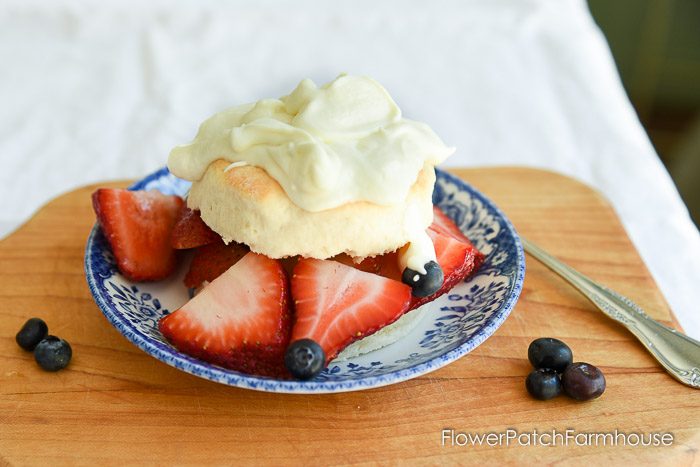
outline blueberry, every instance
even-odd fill
[[[326,361],[326,357],[325,353],[319,344],[310,339],[305,338],[293,342],[288,348],[285,354],[285,365],[292,375],[298,379],[305,380],[312,378],[322,371],[325,366]]]
[[[49,335],[38,343],[34,351],[35,361],[46,371],[57,371],[66,367],[70,362],[72,355],[72,350],[70,344],[66,341],[55,336]]]
[[[426,297],[431,295],[438,291],[444,282],[444,274],[439,264],[433,260],[423,265],[427,273],[423,274],[407,267],[403,272],[402,277],[402,283],[409,285],[412,289],[412,295],[418,297]]]
[[[528,348],[528,358],[534,368],[539,369],[543,368],[554,370],[559,373],[563,372],[569,364],[573,362],[573,357],[571,349],[563,342],[557,339],[551,338],[540,338],[533,341]]]
[[[561,393],[562,389],[560,378],[555,371],[546,369],[538,369],[532,371],[528,376],[526,380],[526,390],[535,398],[541,400],[547,400],[557,396]]]
[[[25,350],[30,351],[34,350],[38,343],[47,336],[48,332],[47,324],[41,318],[32,318],[27,321],[16,335],[16,343]]]
[[[587,363],[581,362],[576,362],[567,367],[562,376],[562,383],[564,391],[567,395],[577,400],[583,401],[597,398],[604,392],[606,385],[605,377],[601,371],[596,367]]]

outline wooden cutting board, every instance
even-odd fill
[[[83,274],[83,248],[94,219],[89,196],[95,187],[85,187],[62,196],[45,206],[25,225],[0,243],[0,464],[60,464],[83,465],[241,463],[312,464],[420,462],[430,464],[530,462],[582,464],[664,462],[677,465],[693,464],[700,444],[700,391],[689,389],[669,377],[623,327],[605,317],[571,287],[529,256],[522,297],[502,328],[472,353],[440,370],[400,384],[360,392],[324,395],[289,395],[254,392],[213,383],[176,370],[143,353],[112,328],[92,300]],[[511,219],[519,232],[580,271],[632,298],[654,318],[677,327],[676,321],[613,211],[602,196],[579,182],[550,172],[521,168],[453,170],[496,202]],[[599,400],[580,404],[563,396],[547,402],[534,401],[526,393],[523,382],[530,369],[526,354],[529,342],[544,335],[563,339],[572,347],[576,360],[597,364],[606,374],[607,390]],[[564,447],[521,446],[516,441],[498,446],[451,445],[449,436],[443,446],[443,429],[480,434],[513,429],[523,433],[573,429],[575,434],[593,432],[673,433],[674,443],[665,447],[577,446],[574,439]],[[54,374],[44,372],[13,342],[16,331],[32,315],[46,319],[52,332],[70,341],[75,355],[68,369]],[[125,183],[102,184],[122,187]]]

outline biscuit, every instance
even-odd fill
[[[431,224],[433,216],[432,195],[435,179],[434,167],[428,164],[421,170],[403,203],[385,206],[363,201],[353,202],[334,208],[315,212],[307,211],[294,204],[276,180],[269,176],[265,170],[251,165],[232,166],[224,160],[218,160],[209,165],[202,179],[193,183],[186,202],[190,208],[200,210],[202,219],[213,230],[219,234],[226,243],[233,241],[248,245],[252,251],[274,258],[280,258],[298,255],[311,258],[326,259],[342,253],[359,259],[394,251],[408,243],[415,232],[424,230]]]

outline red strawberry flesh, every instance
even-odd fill
[[[471,244],[470,240],[466,236],[450,217],[447,216],[441,209],[436,206],[433,206],[433,214],[434,212],[433,222],[429,228],[433,230],[447,235],[463,243]]]
[[[93,207],[104,234],[110,245],[120,271],[126,277],[135,281],[151,281],[163,279],[174,271],[176,264],[176,255],[170,243],[172,229],[183,204],[183,200],[176,196],[168,196],[156,191],[133,191],[121,189],[103,189],[96,190],[92,195]]]
[[[436,221],[427,229],[435,248],[437,261],[443,271],[445,281],[438,291],[428,297],[412,297],[410,308],[411,310],[432,301],[451,290],[456,284],[470,277],[480,267],[484,260],[484,255],[475,248],[465,235],[461,233],[456,225],[439,210],[434,208],[440,215]]]
[[[291,319],[288,298],[287,278],[279,261],[251,252],[212,282],[181,308],[161,319],[159,323],[159,330],[177,349],[189,355],[223,367],[251,374],[275,377],[289,377],[284,364],[284,352],[289,342]]]
[[[171,239],[171,244],[174,249],[190,249],[220,241],[221,237],[207,226],[201,218],[199,211],[190,209],[185,206],[181,211],[173,229]]]
[[[196,248],[188,271],[184,279],[185,285],[190,288],[196,288],[202,285],[205,281],[211,282],[221,275],[248,253],[249,249],[244,245],[236,243],[232,243],[227,245],[219,238],[216,242]]]
[[[434,221],[427,231],[433,241],[436,253],[437,261],[443,271],[444,277],[444,282],[438,291],[428,297],[412,297],[409,311],[414,309],[437,298],[450,290],[458,283],[470,277],[480,266],[484,260],[484,255],[478,251],[454,222],[438,208],[434,206]],[[359,263],[354,263],[352,259],[343,254],[333,259],[360,270],[373,273],[395,280],[401,280],[401,274],[398,268],[397,252],[394,252],[374,257],[368,258]]]
[[[367,336],[398,319],[408,308],[411,298],[411,289],[403,283],[354,268],[335,261],[312,259],[301,259],[294,269],[291,284],[295,307],[295,321],[292,331],[291,342],[304,338],[312,339],[320,345],[324,351],[328,362],[337,356],[340,351],[356,340]]]
[[[357,264],[350,256],[343,254],[337,256],[332,259],[341,263],[355,268],[365,272],[368,272],[399,281],[401,281],[401,273],[398,264],[398,252],[384,253],[386,254],[366,258]]]

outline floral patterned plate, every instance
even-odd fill
[[[182,283],[185,266],[170,279],[155,283],[132,283],[119,274],[107,242],[96,224],[88,238],[85,255],[85,270],[88,284],[96,302],[111,324],[130,341],[150,355],[185,372],[224,384],[263,391],[287,393],[329,393],[367,389],[404,381],[435,370],[467,354],[495,332],[508,316],[521,292],[525,270],[524,254],[519,238],[511,224],[492,202],[461,180],[438,169],[433,201],[451,217],[486,256],[485,262],[473,278],[454,287],[449,293],[430,303],[410,333],[392,345],[346,361],[332,361],[327,369],[310,381],[279,380],[249,375],[219,367],[188,356],[178,351],[165,340],[157,328],[158,319],[188,301],[188,292]],[[175,177],[164,168],[133,185],[132,189],[156,189],[167,194],[185,195],[190,184]]]

